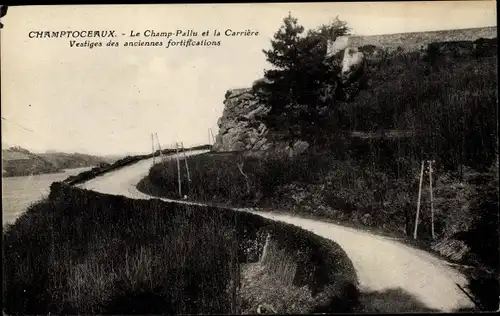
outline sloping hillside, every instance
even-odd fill
[[[27,150],[20,147],[12,147],[8,149],[2,150],[2,177],[17,176],[24,176],[33,174],[52,173],[60,172],[61,170],[45,159]]]
[[[346,47],[351,47],[374,46],[379,47],[387,51],[393,51],[399,49],[406,51],[415,51],[425,47],[429,44],[435,42],[475,41],[480,38],[491,39],[497,37],[497,27],[485,27],[483,28],[457,29],[436,31],[403,33],[365,36],[341,36],[334,42],[330,43],[332,49],[340,50]]]
[[[104,162],[109,163],[111,159],[107,159],[102,157],[91,155],[76,153],[65,153],[58,152],[54,153],[49,153],[37,154],[58,168],[65,169],[82,167],[86,167],[95,166],[100,164]]]
[[[113,162],[109,159],[91,155],[76,153],[48,153],[36,154],[20,147],[11,147],[7,149],[2,149],[2,176],[6,177],[15,176],[24,176],[28,175],[61,172],[66,169],[95,166],[104,163]]]

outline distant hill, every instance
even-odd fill
[[[85,154],[76,153],[72,153],[53,152],[49,153],[36,154],[52,164],[57,168],[64,169],[74,168],[95,166],[104,163],[110,163],[113,159],[91,155]]]
[[[65,169],[96,166],[105,163],[112,163],[115,159],[111,157],[107,158],[85,154],[75,153],[47,152],[49,153],[33,153],[26,149],[19,147],[11,147],[7,149],[2,149],[2,176],[6,177],[13,176],[22,176],[34,174],[54,173],[61,172]]]
[[[63,171],[38,155],[20,147],[12,147],[7,149],[2,149],[2,176],[6,177],[13,176],[23,176],[32,174],[53,173]]]

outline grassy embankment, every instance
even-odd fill
[[[334,118],[341,131],[335,130],[337,138],[321,149],[315,148],[301,156],[291,159],[261,159],[246,157],[240,153],[211,153],[187,159],[192,180],[188,182],[184,160],[180,163],[183,192],[192,200],[235,206],[255,206],[286,210],[306,216],[314,216],[411,240],[414,225],[420,166],[422,160],[435,159],[433,176],[436,241],[431,240],[429,197],[426,173],[418,234],[420,246],[428,248],[438,241],[453,239],[464,241],[469,248],[467,254],[456,259],[463,263],[478,267],[482,276],[471,280],[471,290],[481,302],[482,309],[493,310],[498,307],[498,255],[491,256],[498,253],[498,165],[496,116],[497,110],[496,41],[483,49],[483,42],[477,41],[475,50],[471,50],[472,43],[457,43],[454,54],[440,55],[430,47],[428,56],[424,58],[417,53],[405,54],[396,53],[367,64],[367,88],[353,100],[337,106]],[[154,195],[177,198],[177,167],[174,160],[153,167],[137,188]],[[386,129],[402,130],[411,137],[364,138],[343,136],[359,130],[368,134]]]
[[[61,314],[195,314],[255,312],[257,305],[264,304],[280,312],[349,311],[356,307],[358,297],[356,277],[352,264],[340,247],[334,243],[290,225],[276,223],[254,215],[216,208],[181,205],[154,200],[136,200],[79,189],[60,183],[54,183],[48,199],[34,205],[15,222],[4,229],[3,304],[5,313],[40,314],[54,313]],[[280,288],[280,295],[276,296],[276,288]],[[267,255],[263,257],[264,247]]]
[[[190,207],[172,205],[164,206],[155,201],[135,201],[116,196],[108,196],[83,191],[65,192],[53,185],[49,199],[34,205],[4,232],[4,306],[6,313],[41,314],[54,313],[75,314],[122,313],[126,314],[149,313],[218,313],[235,312],[231,296],[237,288],[228,283],[238,270],[235,236],[228,230],[220,228],[229,223],[223,223],[219,226],[213,222],[192,220],[195,210]]]

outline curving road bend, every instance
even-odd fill
[[[338,243],[350,257],[357,271],[361,290],[365,292],[379,292],[398,289],[402,290],[427,308],[443,312],[452,312],[462,308],[470,308],[475,305],[456,285],[466,286],[467,280],[463,275],[451,267],[444,261],[424,251],[410,247],[390,239],[363,231],[320,221],[287,215],[262,212],[250,209],[234,209],[240,211],[247,211],[267,218],[292,224],[301,227]],[[103,193],[121,195],[138,199],[148,199],[155,198],[138,191],[135,185],[147,174],[152,164],[152,159],[147,159],[101,176],[79,185],[79,187]],[[206,150],[188,152],[187,155],[194,155],[206,152]],[[178,200],[179,203],[194,204],[200,204]],[[172,200],[161,198],[167,202]]]

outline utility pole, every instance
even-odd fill
[[[156,132],[155,134],[157,141],[158,146],[160,153],[161,160],[159,161],[163,162],[164,161],[163,156],[163,155],[161,147],[159,140],[158,135]]]
[[[187,156],[185,152],[184,145],[183,147],[183,142],[181,142],[181,147],[182,149],[185,162],[185,164],[187,172],[188,181],[191,182],[190,174],[188,165]]]
[[[215,144],[215,138],[211,127],[210,130],[209,128],[212,139],[212,144]]]
[[[176,154],[178,177],[178,188],[180,197],[182,198],[182,193],[181,182],[180,171],[179,154],[178,142],[176,142]]]
[[[153,133],[151,133],[152,148],[153,162],[153,166],[155,163],[155,157],[154,142],[154,138]]]
[[[421,198],[422,184],[423,178],[424,164],[424,160],[422,160],[421,167],[419,185],[418,198],[417,203],[417,207],[415,224],[414,233],[414,239],[417,239],[417,233],[419,217],[420,206]]]
[[[431,218],[431,228],[432,238],[435,239],[434,222],[434,217],[433,200],[433,196],[432,177],[432,160],[429,160],[429,188],[430,198]]]

